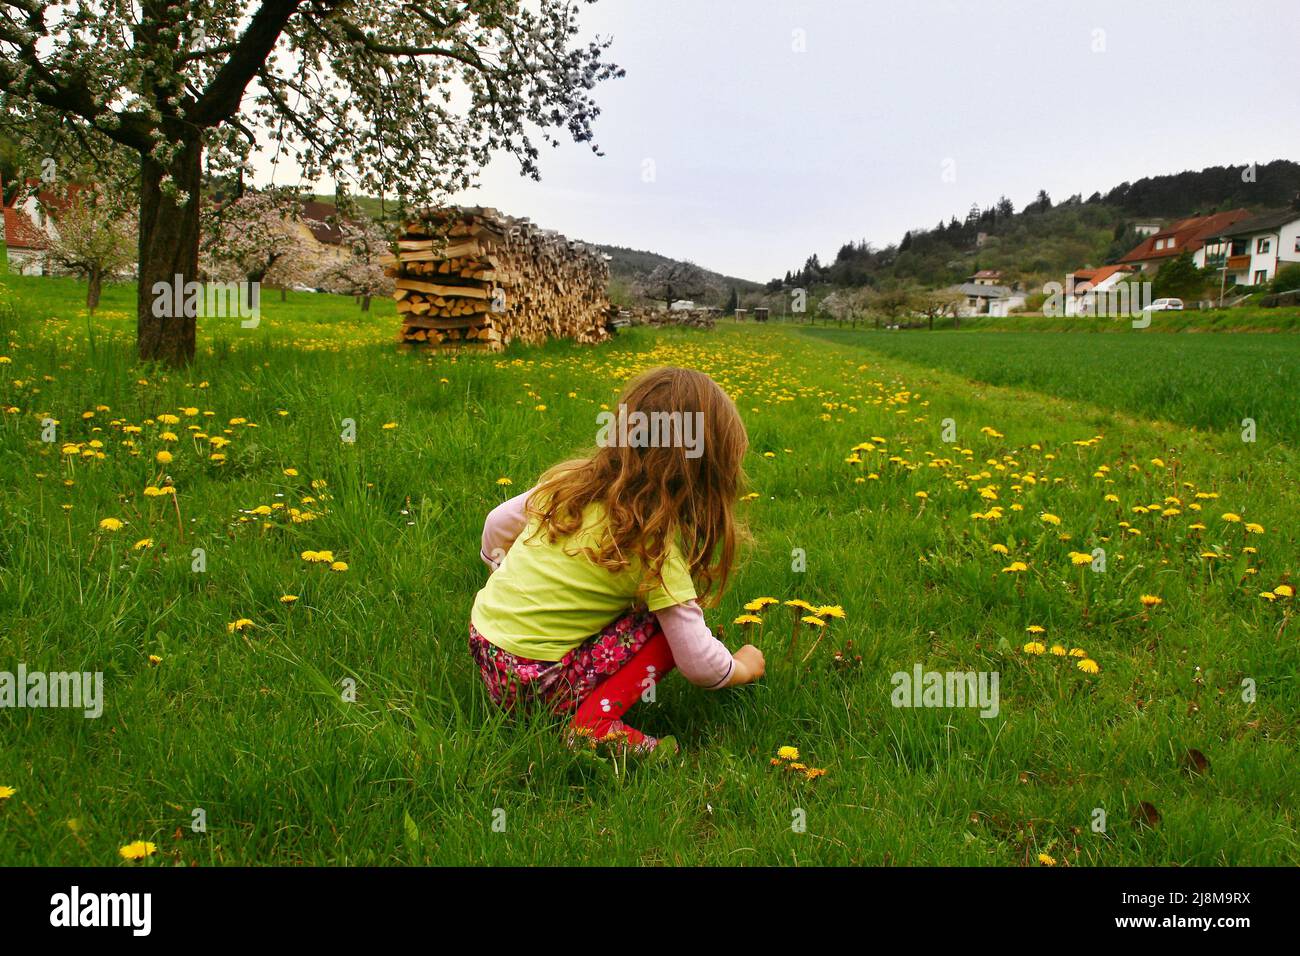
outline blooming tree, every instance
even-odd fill
[[[0,0],[0,94],[30,140],[50,158],[88,152],[100,162],[132,165],[139,182],[139,270],[137,334],[140,358],[184,364],[194,355],[196,315],[154,316],[152,286],[180,275],[187,282],[199,272],[201,174],[251,173],[250,155],[262,143],[296,160],[308,180],[327,175],[371,194],[394,195],[403,206],[433,203],[470,184],[494,152],[516,156],[523,173],[538,178],[536,137],[553,144],[563,130],[576,142],[591,143],[597,108],[590,91],[623,71],[604,59],[611,40],[578,41],[580,4],[567,0],[187,0]]]
[[[137,239],[129,201],[119,194],[111,195],[105,190],[93,188],[67,189],[62,201],[46,209],[46,225],[43,230],[49,262],[88,279],[86,307],[92,315],[100,300],[103,281],[129,269],[134,265]]]
[[[285,190],[249,191],[235,200],[205,208],[202,219],[203,233],[201,263],[207,276],[227,281],[233,280],[285,288],[308,280],[320,266],[319,258],[312,242],[297,227],[300,206],[296,196]]]
[[[371,297],[392,294],[395,282],[385,271],[381,258],[389,254],[392,244],[388,231],[377,223],[363,216],[341,218],[338,225],[342,232],[342,244],[347,254],[345,259],[329,266],[321,273],[321,284],[330,291],[356,296],[360,301],[362,311],[369,311]]]

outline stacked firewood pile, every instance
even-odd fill
[[[714,328],[717,316],[717,312],[706,309],[676,310],[667,310],[656,308],[636,308],[620,310],[619,316],[631,325],[649,325],[654,326],[677,325],[708,329]]]
[[[586,344],[606,340],[608,264],[598,249],[485,207],[449,207],[425,210],[403,225],[396,255],[386,259],[387,270],[395,279],[397,310],[403,324],[398,339],[403,342],[497,351],[515,339],[533,345],[551,337],[570,338]]]

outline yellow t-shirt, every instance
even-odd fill
[[[555,662],[641,602],[653,612],[697,597],[686,561],[675,544],[670,546],[659,581],[638,594],[646,574],[637,560],[621,572],[613,573],[590,560],[580,549],[597,545],[604,522],[604,507],[594,503],[586,510],[582,529],[571,537],[550,543],[545,534],[537,535],[538,519],[532,518],[476,597],[470,617],[476,630],[495,645],[521,657]]]

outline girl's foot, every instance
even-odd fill
[[[598,728],[580,725],[571,727],[567,736],[567,744],[574,749],[599,749],[602,745],[614,749],[624,749],[636,754],[647,755],[653,754],[668,755],[676,754],[680,749],[674,737],[670,736],[659,738],[644,734],[616,719]]]

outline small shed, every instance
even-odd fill
[[[764,307],[758,307],[753,310],[755,321],[762,322],[767,322],[769,314],[769,309]]]

